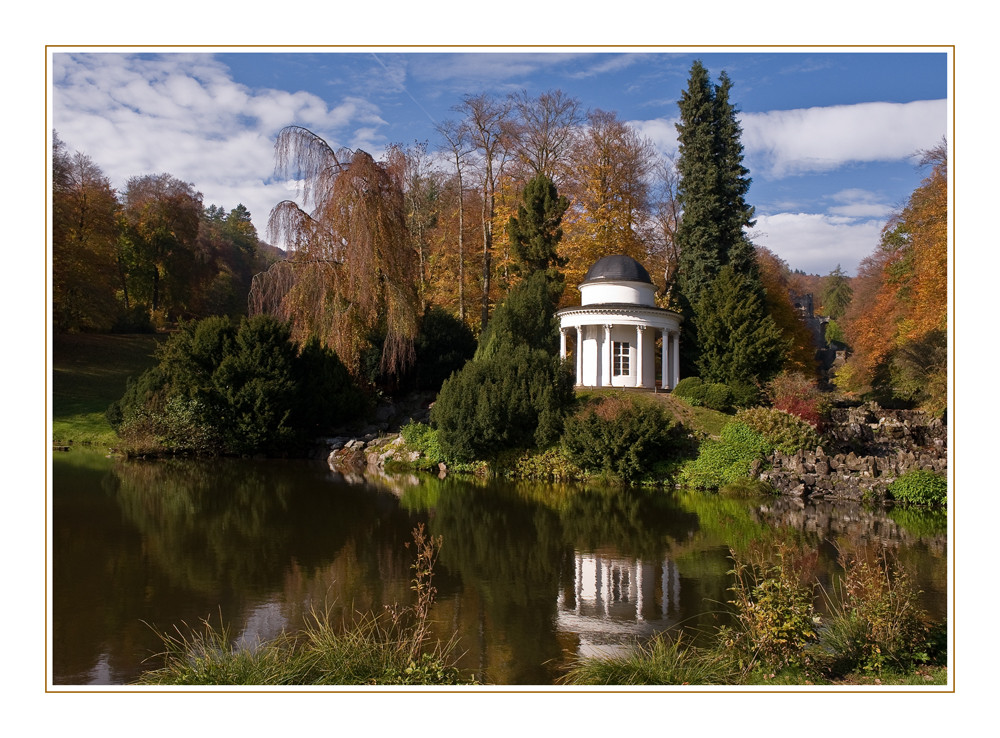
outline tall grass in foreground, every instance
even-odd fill
[[[645,644],[638,644],[632,652],[622,656],[611,658],[590,658],[577,661],[561,681],[565,684],[588,685],[726,685],[739,683],[739,667],[735,660],[723,650],[712,648],[698,648],[684,641],[683,636],[672,638],[662,633]]]
[[[813,585],[804,584],[802,563],[787,546],[777,546],[770,559],[756,552],[742,559],[732,552],[734,584],[731,590],[735,625],[718,628],[705,647],[692,647],[679,635],[661,634],[626,655],[610,658],[589,658],[576,661],[560,681],[565,684],[610,685],[873,684],[946,684],[944,624],[932,624],[917,606],[918,595],[909,576],[884,550],[872,556],[842,556],[843,576],[837,588],[823,593],[829,614],[822,617],[814,608]]]
[[[302,631],[250,647],[236,644],[226,625],[214,626],[205,619],[199,629],[161,634],[164,646],[162,667],[144,673],[137,683],[145,685],[450,685],[475,683],[455,667],[455,641],[430,643],[428,631],[430,607],[434,600],[433,569],[442,540],[426,535],[422,524],[413,530],[416,555],[412,585],[416,598],[415,605],[386,607],[381,613],[363,614],[358,621],[348,624],[331,622],[328,612],[313,612]]]

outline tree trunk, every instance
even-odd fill
[[[458,268],[459,310],[459,319],[464,322],[466,317],[464,283],[465,285],[464,268],[464,197],[462,180],[460,170],[458,176],[459,193],[458,206],[459,204],[458,223],[458,248],[459,264]]]
[[[481,309],[481,330],[485,330],[489,317],[489,296],[491,285],[492,226],[492,208],[487,208],[487,198],[484,196],[483,209],[483,275],[482,279],[483,289]]]

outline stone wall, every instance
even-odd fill
[[[757,478],[771,485],[781,494],[790,496],[856,500],[885,494],[889,484],[906,471],[922,469],[944,474],[947,470],[947,430],[944,422],[919,411],[899,410],[884,410],[873,403],[859,407],[832,410],[832,423],[824,434],[822,447],[789,455],[776,452],[763,464],[759,464],[753,471]]]

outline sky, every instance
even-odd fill
[[[87,153],[119,189],[133,175],[166,172],[190,183],[204,195],[204,205],[247,206],[262,237],[271,208],[283,199],[295,198],[294,184],[274,177],[274,141],[281,127],[306,126],[335,147],[361,148],[378,157],[388,144],[427,141],[432,149],[440,143],[434,125],[460,116],[453,109],[468,94],[526,91],[532,95],[556,88],[579,99],[583,108],[614,111],[668,156],[676,153],[677,100],[686,86],[692,61],[700,59],[715,81],[724,70],[733,82],[731,98],[740,111],[745,158],[753,182],[746,199],[757,211],[751,237],[797,269],[825,275],[839,265],[850,275],[877,244],[888,215],[900,208],[924,176],[915,153],[939,144],[949,131],[948,55],[938,47],[917,48],[911,51],[690,51],[531,50],[507,52],[432,50],[404,53],[390,48],[365,51],[304,50],[203,53],[185,48],[131,52],[54,49],[51,58],[51,125],[71,151]]]

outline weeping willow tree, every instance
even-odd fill
[[[357,375],[364,352],[382,342],[381,372],[398,375],[413,362],[418,313],[416,257],[407,233],[402,181],[405,163],[400,152],[391,152],[385,162],[376,162],[366,151],[334,150],[325,140],[305,128],[294,126],[283,129],[276,140],[276,175],[300,181],[302,206],[289,199],[278,204],[271,212],[268,225],[268,239],[286,244],[287,257],[253,279],[249,304],[250,314],[268,313],[291,323],[294,339],[301,343],[314,335],[333,350]]]

